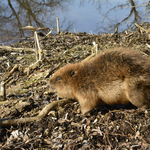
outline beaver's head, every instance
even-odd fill
[[[54,74],[50,79],[49,81],[50,87],[50,88],[55,89],[59,96],[65,98],[73,98],[73,99],[75,98],[74,94],[74,90],[77,82],[78,70],[79,64],[69,64],[61,68],[57,71]]]

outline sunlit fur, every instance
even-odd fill
[[[88,112],[93,108],[100,104],[110,104],[108,105],[117,104],[126,104],[130,102],[134,105],[141,108],[150,108],[150,59],[144,56],[135,50],[120,48],[112,49],[102,52],[95,57],[88,61],[74,64],[69,64],[61,68],[55,72],[53,76],[50,80],[50,86],[56,89],[59,95],[59,96],[69,98],[77,99],[80,104],[82,113],[84,114]],[[71,74],[72,71],[74,71],[74,75]]]

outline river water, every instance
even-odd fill
[[[1,0],[0,3],[0,45],[6,45],[18,41],[22,38],[24,38],[33,34],[31,31],[23,30],[21,28],[26,26],[47,27],[55,29],[57,28],[56,20],[56,16],[59,16],[60,29],[64,31],[79,32],[85,32],[93,34],[112,33],[114,32],[116,27],[118,27],[118,32],[121,32],[125,30],[131,29],[134,25],[135,22],[141,23],[142,22],[149,22],[150,10],[149,12],[150,5],[149,0],[105,0],[35,0]],[[53,33],[57,33],[54,30]],[[46,30],[45,35],[47,31]]]

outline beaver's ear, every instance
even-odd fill
[[[75,77],[77,73],[77,71],[73,70],[70,72],[71,76],[71,77]]]

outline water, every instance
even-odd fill
[[[32,35],[33,32],[20,29],[22,27],[29,25],[38,27],[42,27],[57,28],[56,21],[56,16],[59,16],[60,29],[64,31],[79,32],[84,32],[97,34],[114,32],[116,27],[118,26],[118,31],[121,32],[133,26],[135,22],[149,22],[149,12],[146,12],[150,6],[147,4],[150,0],[122,0],[124,1],[116,0],[39,0],[35,1],[25,0],[4,0],[0,2],[0,44],[10,44],[17,41],[22,38]],[[139,7],[130,7],[135,5]]]

